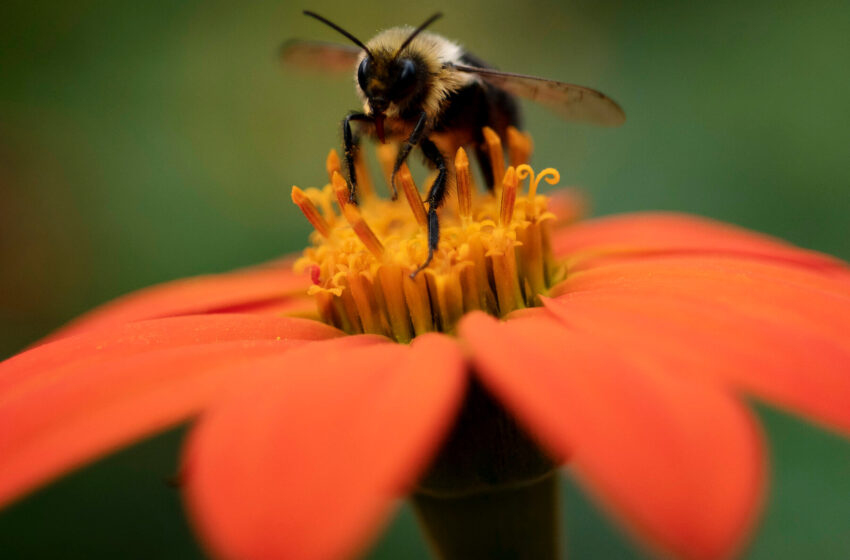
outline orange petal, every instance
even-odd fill
[[[638,535],[678,557],[714,559],[731,555],[740,545],[757,513],[764,475],[764,455],[758,431],[747,409],[715,384],[683,377],[635,359],[593,336],[567,328],[543,311],[500,323],[480,313],[469,315],[460,324],[459,333],[471,348],[480,380],[555,454],[570,455],[577,472],[594,493]]]
[[[325,559],[348,557],[361,550],[387,515],[393,500],[401,496],[423,471],[451,424],[465,390],[465,363],[455,342],[440,335],[423,335],[410,346],[384,344],[337,353],[298,350],[263,362],[263,380],[258,380],[203,417],[191,437],[186,456],[187,503],[203,539],[219,557],[245,560],[274,558]]]
[[[231,315],[176,318],[135,323],[116,329],[91,333],[48,343],[0,364],[0,505],[7,502],[59,475],[106,452],[175,423],[197,412],[231,383],[242,381],[227,372],[226,366],[285,351],[293,347],[340,334],[335,329],[301,320]],[[355,341],[374,342],[375,337],[347,337],[338,339],[340,344]]]
[[[200,276],[172,281],[143,289],[105,304],[81,316],[51,335],[49,340],[80,333],[87,330],[142,320],[205,313],[249,313],[282,301],[291,301],[295,304],[305,296],[310,280],[304,275],[293,272],[291,260],[282,259],[268,264],[244,269],[228,273]]]
[[[699,217],[673,213],[640,213],[589,220],[557,231],[553,236],[553,250],[556,255],[572,257],[576,266],[586,267],[596,263],[649,254],[693,254],[743,257],[792,263],[822,269],[843,268],[846,272],[846,265],[832,257],[812,251],[804,250],[772,237],[720,222]]]
[[[74,364],[96,363],[154,349],[239,340],[275,340],[279,339],[318,340],[342,336],[341,331],[319,322],[302,319],[252,315],[226,314],[222,315],[204,315],[168,318],[94,329],[84,334],[60,339],[31,349],[0,363],[0,395],[6,395],[11,388],[20,389],[19,383],[38,384],[40,378],[54,379],[54,370]]]
[[[794,267],[735,259],[654,258],[614,265],[575,274],[558,288],[559,298],[545,301],[546,306],[570,327],[595,334],[601,340],[682,375],[710,377],[746,391],[850,435],[850,320],[850,284],[829,276]]]

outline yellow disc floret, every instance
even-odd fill
[[[403,166],[396,179],[403,196],[396,201],[379,198],[365,173],[359,174],[360,204],[351,204],[336,152],[331,152],[326,162],[330,183],[322,189],[293,187],[292,198],[315,228],[311,246],[296,263],[296,269],[310,273],[313,283],[308,292],[316,298],[321,319],[347,332],[383,334],[402,343],[429,331],[452,332],[463,313],[478,309],[497,316],[540,303],[537,297],[562,278],[563,270],[551,256],[549,237],[550,220],[554,217],[547,209],[548,197],[536,193],[541,178],[554,185],[560,178],[556,169],[546,169],[537,176],[526,162],[532,149],[529,137],[511,128],[508,137],[511,166],[504,168],[501,141],[491,129],[483,131],[498,182],[493,193],[475,193],[466,152],[459,148],[454,163],[457,198],[450,198],[439,211],[440,241],[430,265],[418,274],[414,273],[427,256],[427,210],[408,168]],[[378,156],[386,175],[395,156],[393,149],[381,145]],[[520,193],[523,180],[528,179],[528,196]],[[358,169],[366,169],[362,161],[357,162]]]

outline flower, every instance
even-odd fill
[[[188,509],[201,538],[213,553],[224,558],[334,558],[358,552],[380,527],[395,498],[411,492],[429,533],[440,542],[443,500],[456,507],[470,495],[549,484],[553,464],[566,461],[584,484],[642,543],[682,558],[722,558],[739,551],[759,511],[765,476],[765,453],[759,427],[741,396],[761,398],[845,435],[850,434],[850,269],[835,259],[725,224],[677,214],[638,214],[572,223],[576,201],[551,199],[535,192],[541,175],[524,165],[531,145],[514,132],[509,141],[513,165],[505,171],[497,138],[489,134],[495,177],[501,177],[499,197],[471,194],[464,153],[457,158],[458,197],[443,210],[441,244],[430,268],[412,278],[408,273],[427,258],[422,207],[408,171],[398,177],[418,223],[402,204],[376,200],[366,189],[361,207],[348,204],[335,157],[329,157],[329,187],[293,191],[293,198],[316,228],[313,243],[293,268],[291,258],[232,273],[185,280],[145,290],[95,310],[31,349],[0,364],[0,504],[6,504],[75,467],[176,423],[199,416],[186,446],[182,474]],[[529,195],[518,197],[523,178],[529,178]]]

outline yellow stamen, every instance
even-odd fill
[[[349,199],[349,188],[347,183],[340,173],[341,172],[335,171],[331,177],[331,184],[340,210],[343,210],[346,205],[350,204]]]
[[[320,214],[318,209],[302,190],[296,186],[292,186],[291,195],[292,201],[300,208],[302,212],[318,233],[327,239],[330,234],[330,226],[323,216]]]
[[[493,277],[495,282],[499,313],[503,315],[524,306],[518,276],[515,248],[518,244],[510,232],[502,228],[495,228],[494,233],[494,245],[488,253],[492,263]]]
[[[464,149],[461,146],[457,151],[455,159],[455,164],[458,204],[458,212],[462,220],[466,221],[471,217],[472,199],[469,163],[467,155]]]
[[[425,334],[423,333],[434,331],[433,316],[430,297],[427,286],[426,274],[420,274],[413,278],[408,274],[403,274],[403,288],[405,299],[410,312],[410,316],[416,335]]]
[[[417,188],[407,165],[403,164],[398,173],[397,180],[400,185],[403,192],[417,222],[421,227],[427,229],[427,214],[419,192]]]
[[[328,179],[332,182],[332,180],[334,173],[342,173],[340,159],[335,149],[331,149],[326,159],[326,170],[328,175]]]
[[[488,308],[482,299],[483,295],[479,293],[479,287],[473,266],[470,264],[459,271],[461,289],[464,295],[463,302],[464,312],[469,312],[475,310]]]
[[[349,223],[354,231],[369,251],[377,258],[382,258],[384,250],[383,246],[375,234],[365,221],[357,207],[348,203],[343,209],[343,215]]]
[[[510,164],[516,167],[526,164],[530,161],[530,157],[533,150],[533,145],[530,135],[521,132],[513,126],[507,128],[508,149]]]
[[[333,209],[332,202],[335,198],[333,185],[329,184],[324,186],[321,190],[313,188],[308,188],[305,192],[310,199],[317,203],[325,220],[331,227],[335,224],[337,216]]]
[[[483,134],[490,158],[494,181],[494,189],[498,188],[502,183],[505,167],[501,141],[499,137],[493,129],[489,127],[483,127]]]
[[[517,175],[513,166],[510,166],[507,170],[504,176],[502,187],[499,225],[508,225],[512,219],[515,206],[518,183]]]
[[[384,297],[387,313],[393,336],[397,340],[401,342],[407,342],[413,337],[411,321],[411,315],[405,302],[404,279],[407,275],[403,273],[399,265],[388,265],[381,267],[378,271],[378,276]]]
[[[377,236],[365,221],[358,207],[347,202],[347,186],[344,180],[339,173],[334,173],[332,180],[343,215],[358,237],[366,247],[375,257],[380,259],[383,255],[384,250],[383,246]]]
[[[341,275],[341,283],[347,288],[337,300],[336,312],[343,318],[343,325],[349,324],[349,327],[341,326],[342,330],[349,332],[364,332],[363,322],[354,298],[354,293],[355,289],[351,287],[347,279]]]
[[[347,278],[352,296],[357,309],[358,315],[362,322],[364,331],[373,334],[382,334],[385,330],[378,312],[378,304],[376,294],[371,281],[363,274],[354,271],[350,271]]]
[[[529,184],[529,188],[528,201],[533,201],[537,194],[538,186],[541,180],[545,178],[546,182],[553,186],[560,181],[560,174],[555,168],[544,168],[537,176],[529,165],[521,165],[517,167],[517,172],[520,180],[524,180],[526,177],[530,177]]]
[[[432,330],[453,333],[463,314],[477,309],[498,317],[540,303],[540,297],[565,276],[565,265],[552,257],[551,227],[553,215],[547,211],[547,197],[537,193],[539,182],[545,178],[551,185],[558,180],[557,172],[548,168],[538,175],[525,163],[505,169],[502,142],[489,128],[484,133],[496,179],[495,192],[475,193],[467,152],[460,148],[455,154],[450,181],[457,184],[457,204],[451,201],[441,207],[439,244],[427,269],[411,279],[410,275],[428,256],[427,209],[406,165],[401,167],[396,179],[407,200],[407,206],[374,196],[361,196],[358,205],[349,201],[349,190],[335,152],[330,153],[326,162],[332,182],[321,190],[293,188],[292,198],[319,234],[311,237],[313,244],[296,263],[296,269],[309,273],[313,282],[307,293],[315,297],[321,319],[349,333],[378,333],[403,343]],[[521,133],[511,130],[507,142],[514,163],[527,159],[531,142]],[[396,157],[395,148],[381,146],[378,157],[388,181]],[[529,196],[517,197],[524,179],[529,177]],[[330,205],[335,198],[342,213],[341,219]]]
[[[365,163],[362,152],[362,149],[358,148],[355,151],[354,163],[355,171],[357,178],[357,187],[360,198],[365,199],[374,196],[375,193],[374,188],[368,168]]]
[[[481,309],[494,309],[497,305],[497,299],[491,288],[489,277],[489,272],[492,268],[492,264],[489,260],[486,254],[487,250],[485,246],[481,235],[475,235],[469,242],[469,258],[475,277],[479,299]]]
[[[430,269],[425,271],[431,293],[436,295],[437,314],[441,322],[440,327],[442,332],[452,332],[464,311],[463,306],[463,294],[461,290],[461,285],[453,275],[439,274]]]
[[[535,305],[534,296],[543,292],[546,288],[545,275],[545,263],[541,237],[541,229],[537,223],[530,223],[527,227],[518,231],[519,239],[521,245],[519,265],[528,287],[526,301],[527,305]]]

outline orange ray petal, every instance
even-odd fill
[[[264,377],[205,415],[191,437],[186,456],[187,503],[202,537],[219,557],[244,560],[274,558],[330,559],[350,556],[363,548],[385,517],[393,501],[409,488],[426,466],[451,424],[466,387],[465,365],[457,344],[441,335],[423,335],[410,346],[384,344],[335,354],[300,350],[263,362]]]
[[[224,366],[251,360],[339,334],[337,330],[323,326],[314,329],[308,321],[234,315],[175,318],[136,323],[114,330],[94,332],[46,344],[0,364],[0,505],[59,475],[106,452],[182,420],[201,409],[228,384],[242,380],[227,373]],[[375,342],[376,337],[343,337],[331,342],[346,345]]]
[[[552,243],[554,254],[573,258],[576,266],[587,267],[597,263],[649,254],[693,254],[743,257],[778,261],[824,269],[846,269],[846,265],[834,258],[817,252],[801,249],[778,239],[728,224],[704,218],[674,213],[639,213],[588,220],[555,232]]]
[[[74,364],[96,363],[154,349],[239,340],[275,340],[279,339],[318,340],[342,336],[341,331],[320,322],[302,319],[252,315],[227,314],[223,315],[204,315],[168,318],[104,327],[79,335],[64,338],[31,349],[0,363],[0,395],[7,395],[10,390],[20,391],[23,383],[36,386],[42,378],[51,379],[55,377],[54,370]]]
[[[84,331],[134,321],[194,314],[211,313],[251,312],[256,308],[262,308],[281,301],[305,299],[310,280],[304,275],[296,274],[292,269],[292,261],[287,258],[267,264],[226,273],[200,276],[177,280],[149,287],[113,300],[77,318],[51,335],[48,340],[80,333]]]
[[[795,267],[733,259],[665,258],[648,259],[604,267],[576,274],[557,288],[561,296],[544,304],[568,326],[592,333],[615,347],[663,365],[666,369],[685,375],[712,377],[850,435],[850,299],[850,285],[839,279]]]
[[[567,328],[543,310],[501,323],[480,313],[467,316],[459,326],[460,337],[470,345],[477,373],[485,385],[555,454],[570,455],[578,474],[598,497],[638,535],[680,558],[711,559],[729,556],[740,546],[758,510],[764,475],[764,456],[759,432],[748,411],[716,384],[680,377],[633,359],[593,336]]]

